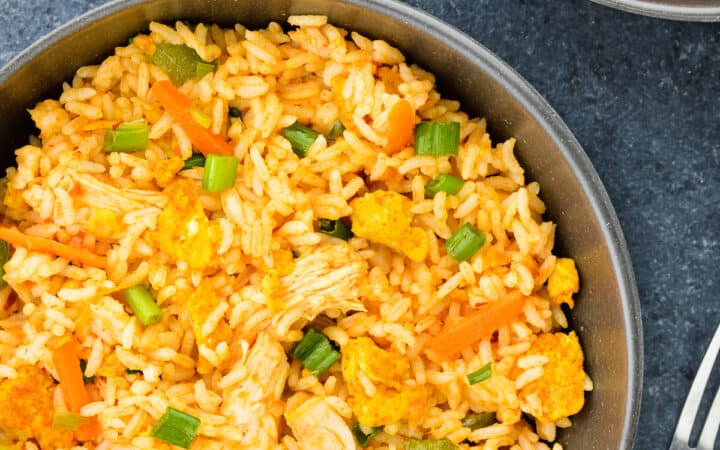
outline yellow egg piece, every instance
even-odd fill
[[[418,262],[424,260],[428,254],[429,243],[427,235],[423,229],[411,225],[413,216],[411,210],[412,203],[408,198],[397,192],[379,190],[364,195],[350,203],[353,210],[351,217],[353,234],[371,241],[385,245],[405,255],[412,260]]]
[[[569,333],[542,334],[532,345],[526,355],[545,355],[549,360],[543,367],[543,375],[522,388],[519,395],[522,410],[544,423],[553,422],[559,419],[575,414],[581,410],[584,404],[584,388],[586,375],[583,370],[583,353],[576,334],[573,332]]]
[[[548,280],[547,287],[549,295],[553,302],[559,305],[566,302],[570,308],[574,308],[574,300],[572,296],[579,291],[579,277],[574,260],[570,258],[558,258],[554,268]]]
[[[425,388],[418,386],[407,386],[404,382],[409,376],[409,362],[404,356],[380,348],[370,338],[360,337],[349,341],[342,349],[341,370],[350,395],[348,402],[359,422],[366,426],[377,426],[397,422],[411,417],[413,413],[422,410],[426,396]],[[368,389],[375,392],[368,393]]]

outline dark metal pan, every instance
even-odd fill
[[[272,20],[281,21],[291,14],[304,13],[325,14],[336,24],[376,38],[386,39],[404,51],[408,58],[434,73],[444,96],[459,99],[468,113],[487,117],[495,140],[515,136],[518,140],[518,155],[530,178],[540,182],[549,217],[558,223],[558,252],[576,258],[582,278],[582,290],[571,318],[586,350],[586,368],[595,381],[595,390],[588,395],[586,407],[574,419],[575,425],[561,434],[560,439],[569,450],[631,449],[638,419],[642,379],[642,338],[640,308],[631,262],[619,223],[602,183],[578,142],[557,114],[529,84],[491,52],[461,32],[418,10],[390,0],[118,0],[109,3],[61,27],[33,45],[0,70],[0,115],[1,155],[6,166],[14,163],[13,150],[26,140],[32,126],[26,110],[39,100],[58,94],[62,81],[69,79],[78,67],[99,61],[130,36],[145,30],[150,20],[169,21],[180,19],[227,24],[263,25]]]

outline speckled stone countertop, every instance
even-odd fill
[[[641,296],[645,343],[645,372],[642,412],[635,448],[639,450],[667,449],[682,402],[720,315],[720,51],[720,25],[680,23],[626,14],[582,0],[408,0],[410,4],[427,11],[466,32],[504,59],[531,83],[561,115],[583,145],[610,194],[629,244]],[[74,17],[104,2],[100,0],[0,0],[0,63],[4,63],[36,39]]]

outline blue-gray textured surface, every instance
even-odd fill
[[[679,23],[630,15],[581,0],[408,0],[413,4],[462,29],[496,53],[529,80],[560,114],[585,148],[606,186],[621,221],[632,256],[641,295],[646,349],[645,379],[641,419],[635,449],[644,450],[667,448],[682,401],[720,314],[718,297],[720,258],[720,101],[720,25]],[[0,0],[0,65],[49,30],[103,2],[99,0]]]

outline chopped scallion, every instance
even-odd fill
[[[126,374],[129,375],[134,375],[143,374],[143,372],[142,370],[130,369],[126,369]]]
[[[84,359],[80,359],[80,367],[83,379],[83,382],[86,384],[94,382],[94,376],[88,377],[85,374],[86,367],[88,362]]]
[[[191,107],[190,111],[192,118],[200,125],[204,128],[209,128],[212,123],[212,118],[200,109],[196,107]]]
[[[482,247],[485,242],[485,236],[484,232],[473,226],[468,223],[466,223],[459,229],[445,242],[444,247],[449,255],[459,262],[465,261],[469,259]]]
[[[132,122],[123,123],[113,130],[106,130],[104,137],[104,150],[107,152],[128,152],[141,151],[147,149],[149,138],[149,126],[142,120],[137,120]]]
[[[415,152],[418,155],[435,156],[444,156],[457,155],[459,150],[460,124],[456,122],[431,121],[418,123],[415,128]]]
[[[7,262],[9,258],[9,246],[7,242],[3,240],[0,240],[0,287],[4,287],[7,283],[4,279],[5,271],[4,266]]]
[[[443,191],[451,195],[456,195],[461,189],[464,183],[462,179],[449,174],[439,174],[439,175],[426,183],[425,190],[425,196],[432,199],[438,192]]]
[[[165,412],[153,427],[150,434],[153,437],[186,449],[189,448],[196,435],[201,422],[198,418],[171,407],[167,407]]]
[[[467,375],[468,384],[473,385],[479,383],[486,380],[490,378],[492,374],[492,370],[491,363],[487,363],[479,369]]]
[[[310,128],[297,122],[293,124],[283,129],[282,134],[291,144],[293,151],[298,157],[303,158],[307,155],[309,149],[320,135]]]
[[[206,157],[202,182],[202,188],[209,192],[221,192],[234,186],[236,180],[239,161],[237,157],[230,155],[210,154]]]
[[[327,235],[341,239],[346,241],[353,237],[353,234],[350,228],[345,223],[340,220],[319,219],[317,223],[317,231]]]
[[[358,422],[352,427],[352,432],[359,445],[363,448],[367,446],[370,440],[384,429],[384,426],[368,427],[363,425]]]
[[[193,153],[189,158],[185,160],[182,168],[180,169],[181,171],[196,167],[204,167],[205,163],[205,156],[201,153]]]
[[[458,447],[449,440],[447,439],[432,440],[428,440],[408,439],[405,444],[405,450],[456,450]]]
[[[320,332],[314,329],[309,329],[306,333],[301,341],[292,349],[291,354],[294,358],[298,359],[303,365],[307,369],[314,375],[319,378],[336,362],[340,359],[340,353],[333,348],[328,338]]]
[[[161,310],[146,287],[142,285],[136,285],[129,288],[125,291],[124,296],[127,302],[134,314],[143,325],[147,326],[155,324],[161,321],[163,314]]]
[[[228,112],[230,117],[233,118],[241,118],[242,116],[241,110],[239,108],[235,107],[230,107]]]
[[[343,131],[344,132],[346,128],[343,123],[339,120],[336,120],[328,133],[327,138],[329,140],[334,140],[343,135]]]
[[[214,64],[203,62],[198,62],[196,66],[196,70],[195,79],[199,79],[203,78],[206,74],[213,72],[216,68],[216,65]]]
[[[215,69],[215,65],[204,61],[195,50],[185,45],[179,44],[161,43],[157,45],[155,53],[151,56],[151,62],[161,68],[168,76],[174,84],[181,84],[190,79],[195,78],[200,78]]]
[[[80,426],[88,423],[89,419],[77,413],[69,412],[65,412],[63,413],[57,413],[53,415],[53,422],[52,427],[58,429],[64,429],[75,430]]]
[[[295,260],[296,259],[300,257],[300,252],[297,250],[292,250],[292,256]]]
[[[469,415],[462,419],[462,425],[469,428],[473,430],[486,427],[496,423],[496,414],[493,412],[482,412]]]

